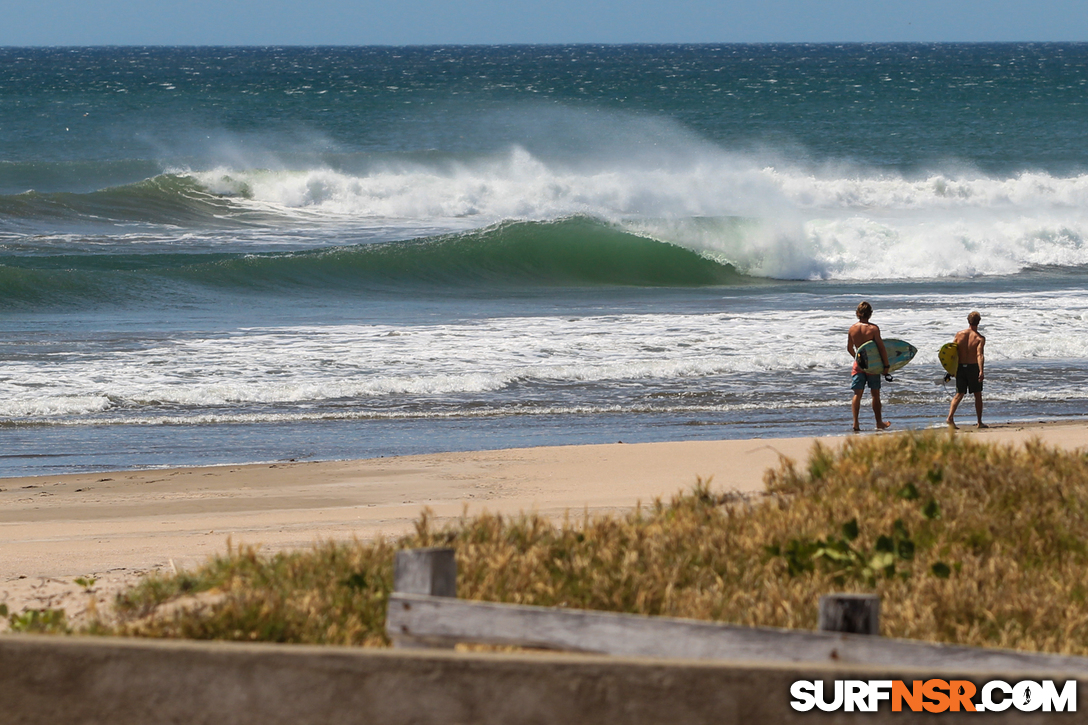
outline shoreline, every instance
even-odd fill
[[[14,614],[26,608],[64,608],[76,622],[91,608],[107,609],[114,595],[150,573],[192,568],[231,545],[259,545],[264,553],[309,546],[318,541],[365,539],[409,532],[424,507],[432,509],[436,523],[485,510],[510,515],[531,511],[552,519],[625,512],[709,479],[714,489],[751,493],[763,490],[763,474],[783,457],[803,463],[815,441],[834,447],[850,438],[842,436],[566,446],[493,450],[343,461],[258,464],[89,473],[0,479],[0,598]],[[956,433],[994,442],[1020,444],[1034,438],[1065,449],[1088,449],[1088,422],[1002,423],[983,430],[963,425]],[[72,582],[79,577],[96,580],[89,589]]]

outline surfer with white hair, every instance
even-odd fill
[[[869,321],[873,311],[871,304],[866,300],[857,305],[856,314],[858,321],[849,328],[847,351],[855,358],[852,369],[851,389],[853,393],[852,404],[853,428],[854,432],[860,432],[859,417],[862,397],[866,386],[870,389],[877,430],[884,430],[890,427],[890,423],[882,419],[882,406],[880,396],[881,374],[870,374],[861,368],[856,357],[858,349],[867,342],[874,341],[879,352],[883,366],[883,375],[888,375],[890,368],[887,353],[878,326]]]

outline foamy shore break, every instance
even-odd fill
[[[265,552],[308,546],[316,541],[393,536],[409,531],[425,506],[440,520],[487,511],[509,514],[532,511],[557,519],[623,511],[691,487],[698,478],[711,479],[715,490],[761,491],[764,472],[784,457],[803,462],[815,441],[837,447],[846,436],[815,438],[783,438],[526,448],[331,462],[306,462],[168,469],[0,479],[0,598],[14,613],[27,608],[63,608],[76,623],[93,607],[107,608],[115,593],[151,572],[193,567],[232,544],[260,545]],[[1034,438],[1064,449],[1088,449],[1088,422],[999,425],[981,432],[966,426],[958,432],[986,441],[1021,444]]]

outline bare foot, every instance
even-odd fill
[[[983,423],[979,422],[977,426],[980,429],[984,429],[989,428],[989,426]]]
[[[885,430],[891,427],[891,423],[888,421],[882,421],[877,423],[877,430]]]
[[[946,419],[946,423],[949,428],[954,429],[958,429],[958,427],[954,422],[952,419]]]
[[[860,427],[855,426],[854,428],[853,426],[853,432],[858,433],[862,432],[861,431]]]

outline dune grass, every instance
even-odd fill
[[[711,482],[701,482],[667,502],[655,501],[623,516],[573,517],[557,524],[536,516],[480,515],[436,527],[425,513],[417,522],[415,533],[395,541],[328,543],[306,550],[263,556],[251,548],[233,548],[194,571],[149,579],[118,598],[116,622],[93,624],[91,632],[146,636],[385,646],[384,618],[396,548],[448,545],[457,551],[459,598],[687,617],[752,625],[814,629],[819,595],[835,591],[876,592],[882,598],[882,634],[895,637],[1062,653],[1088,654],[1088,544],[1088,458],[1035,443],[1020,447],[980,444],[966,436],[929,432],[850,438],[837,451],[815,446],[803,466],[787,462],[766,474],[767,494],[751,498],[716,493]]]

